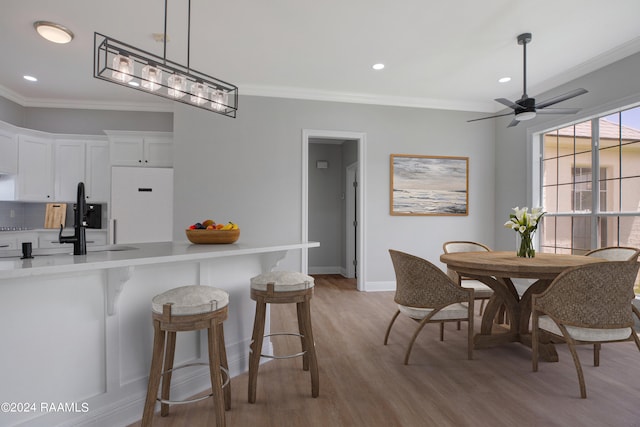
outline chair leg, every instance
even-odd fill
[[[173,367],[174,362],[176,339],[176,332],[170,330],[167,334],[167,339],[164,364],[163,369],[164,374],[162,377],[162,383],[161,396],[163,400],[169,400],[170,396],[170,388],[172,376],[172,372],[170,371]],[[169,404],[161,403],[161,416],[164,417],[168,416],[169,412]]]
[[[266,312],[266,303],[257,300],[256,303],[256,309],[252,339],[250,347],[249,368],[248,403],[255,403],[256,399],[257,383],[257,378],[262,349]]]
[[[640,351],[640,338],[639,338],[637,333],[632,329],[632,337],[639,351]]]
[[[532,342],[532,371],[537,373],[538,369],[538,364],[539,340],[538,317],[535,311],[532,316],[532,334],[531,338]]]
[[[457,321],[457,329],[458,331],[461,330],[461,321]]]
[[[147,427],[152,426],[152,420],[159,387],[161,378],[163,358],[165,339],[165,332],[160,329],[160,324],[158,321],[154,321],[154,340],[151,367],[150,369],[149,380],[142,421],[140,426]]]
[[[440,322],[440,341],[444,341],[444,322]],[[459,322],[458,323],[459,325]]]
[[[227,385],[224,389],[225,410],[231,410],[231,385],[230,376],[227,357],[225,344],[224,331],[223,323],[220,323],[218,329],[218,337],[219,349],[220,365],[226,369],[229,381]]]
[[[404,362],[405,365],[408,365],[408,362],[410,354],[412,350],[412,348],[420,332],[427,323],[429,318],[424,318],[420,323],[418,327],[415,331],[411,339],[405,355]],[[441,324],[442,326],[442,321]]]
[[[485,299],[483,299],[485,298],[481,299],[481,303],[479,309],[479,316],[482,316],[484,309]]]
[[[298,323],[298,329],[301,336],[301,343],[303,355],[302,357],[303,365],[303,370],[308,372],[309,368],[309,352],[308,343],[306,339],[305,340],[306,335],[304,329],[304,308],[303,303],[296,303],[296,308]]]
[[[384,339],[384,345],[387,345],[389,335],[393,325],[400,312],[398,309],[392,318],[388,326]]]
[[[216,423],[217,427],[225,427],[226,423],[225,410],[224,393],[221,386],[223,382],[220,367],[221,366],[220,351],[219,347],[223,344],[217,340],[220,336],[219,330],[220,324],[217,320],[212,319],[207,330],[208,334],[208,347],[210,375]]]
[[[581,398],[586,398],[586,388],[583,371],[581,365],[581,364],[576,351],[574,342],[570,338],[566,340],[567,344],[572,356],[577,372],[579,382]]]
[[[309,297],[306,297],[304,302],[300,306],[301,312],[302,330],[304,338],[304,348],[306,351],[305,355],[308,355],[308,363],[311,377],[312,397],[316,398],[319,394],[319,375],[316,351],[312,328],[312,325],[310,313],[310,301]]]
[[[599,366],[600,364],[600,353],[601,345],[600,343],[596,343],[593,345],[594,355],[594,366]]]

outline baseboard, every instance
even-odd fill
[[[310,266],[308,268],[308,273],[312,275],[313,274],[341,274],[344,270],[342,267],[338,266],[319,266],[314,267]]]
[[[369,281],[365,283],[363,290],[368,292],[389,291],[396,291],[396,281],[379,281],[373,282]]]

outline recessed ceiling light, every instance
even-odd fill
[[[378,64],[375,64],[371,67],[375,70],[382,70],[385,66],[385,65],[381,63],[376,63]]]
[[[24,79],[32,82],[36,82],[38,79],[35,77],[28,75],[23,76]]]
[[[52,22],[44,21],[34,21],[34,27],[40,36],[51,42],[62,44],[69,43],[74,37],[73,32],[67,28],[61,25]]]
[[[499,83],[505,83],[510,81],[512,79],[509,77],[503,77],[498,80]]]

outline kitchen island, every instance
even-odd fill
[[[151,356],[152,338],[151,297],[173,287],[192,284],[209,285],[226,289],[230,295],[229,317],[224,324],[229,365],[232,377],[247,370],[248,351],[255,307],[249,296],[249,277],[272,270],[289,253],[319,246],[317,242],[270,245],[240,242],[228,245],[193,245],[186,242],[165,242],[100,247],[93,248],[85,255],[69,255],[70,246],[47,251],[33,249],[34,259],[20,259],[19,253],[6,251],[0,255],[0,320],[3,327],[3,343],[0,355],[0,402],[10,403],[0,414],[0,425],[17,425],[25,422],[31,425],[125,425],[141,417]],[[172,392],[178,400],[209,388],[208,368],[199,366],[174,372]],[[206,335],[199,332],[179,333],[176,351],[176,364],[206,361]]]

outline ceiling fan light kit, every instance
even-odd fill
[[[516,126],[519,122],[534,119],[538,113],[543,114],[574,114],[580,111],[580,109],[572,108],[547,108],[556,104],[589,92],[582,88],[573,90],[569,92],[538,103],[532,98],[527,95],[526,52],[526,46],[532,39],[531,33],[524,33],[517,36],[517,40],[518,44],[523,46],[523,95],[519,100],[513,101],[503,98],[497,98],[496,101],[512,109],[514,112],[510,112],[476,119],[468,120],[470,122],[506,116],[514,114],[514,118],[507,127]]]
[[[94,33],[94,77],[129,88],[142,91],[213,112],[235,119],[238,106],[238,87],[232,84],[191,69],[189,63],[191,2],[189,1],[189,13],[187,59],[187,65],[183,66],[166,58],[166,37],[163,37],[164,47],[163,58],[97,32]],[[167,0],[165,0],[165,18],[164,29],[166,35],[167,15]]]

